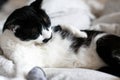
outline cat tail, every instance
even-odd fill
[[[112,65],[103,67],[98,70],[104,72],[111,74],[115,76],[120,77],[120,49],[114,49],[112,52],[112,56],[113,60]]]

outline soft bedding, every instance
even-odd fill
[[[105,8],[104,8],[102,13],[103,13],[100,17],[93,21],[92,24],[91,29],[93,29],[103,31],[114,34],[119,35],[120,35],[120,0],[108,0],[106,3]]]
[[[43,4],[42,7],[47,13],[50,17],[51,19],[52,26],[54,26],[59,24],[71,26],[77,27],[79,29],[88,29],[90,25],[92,20],[95,18],[93,14],[91,13],[90,8],[83,0],[52,0],[46,1],[48,0],[43,0]]]
[[[51,68],[47,69],[44,69],[46,73],[47,77],[48,80],[120,80],[120,79],[114,76],[100,72],[92,70],[86,69],[77,68],[73,69],[59,68]]]
[[[61,10],[57,12],[51,12],[48,10],[46,10],[50,16],[52,21],[53,25],[55,25],[59,23],[59,24],[63,24],[73,26],[77,26],[77,28],[82,29],[91,29],[102,30],[112,33],[119,35],[120,34],[120,30],[119,26],[120,24],[119,22],[120,12],[102,16],[97,20],[95,20],[93,19],[95,18],[92,13],[91,14],[89,10],[90,10],[91,9],[89,5],[88,5],[83,2],[81,3],[86,5],[83,5],[88,8],[86,9],[83,8],[82,14],[81,12],[82,11],[78,11],[74,8],[75,9],[67,8],[67,12],[66,10]],[[92,70],[79,68],[70,69],[69,67],[69,69],[63,68],[44,68],[44,70],[46,74],[48,80],[120,80],[120,78],[115,77],[115,76],[100,72]],[[49,7],[44,5],[43,8],[48,7]],[[87,12],[84,12],[84,10],[88,10]],[[2,25],[3,25],[1,21],[0,27]],[[111,27],[110,31],[109,29],[108,31],[109,27]],[[50,3],[48,3],[46,2],[46,5]],[[91,20],[94,20],[93,23],[92,22]],[[91,28],[90,25],[92,23],[92,24]],[[101,12],[101,8],[97,8],[100,9]],[[75,23],[71,23],[73,22],[75,21]],[[81,14],[82,15],[79,15],[77,14]],[[106,11],[105,15],[107,13]],[[114,20],[113,18],[114,16]],[[1,30],[0,32],[1,34]],[[76,15],[78,16],[75,16]],[[78,23],[80,24],[77,24]],[[79,27],[80,26],[82,27]],[[103,27],[105,28],[102,28]]]

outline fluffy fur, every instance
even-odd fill
[[[41,4],[41,0],[37,0],[30,5],[31,6],[26,6],[15,11],[10,15],[5,23],[3,30],[3,33],[0,38],[0,46],[4,53],[0,56],[2,60],[1,61],[0,68],[2,71],[1,75],[7,76],[5,77],[0,76],[0,80],[26,80],[26,76],[31,69],[36,66],[41,67],[57,67],[80,68],[78,67],[84,68],[95,69],[99,69],[103,72],[105,68],[101,69],[99,68],[106,66],[110,66],[110,70],[112,68],[113,70],[117,69],[119,73],[119,69],[120,63],[119,65],[120,59],[120,55],[119,57],[120,51],[120,37],[97,31],[93,31],[87,30],[80,31],[75,28],[71,27],[63,26],[59,26],[51,27],[51,23],[49,18],[45,12],[44,10],[40,9],[40,5],[36,5],[37,3]],[[114,71],[113,73],[110,74],[114,74]]]

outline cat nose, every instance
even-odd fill
[[[50,38],[47,38],[42,41],[45,43],[46,43],[52,38],[52,34]]]
[[[50,40],[48,39],[44,39],[43,42],[46,43]]]

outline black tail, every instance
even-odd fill
[[[114,75],[120,77],[120,37],[115,35],[107,35],[105,36],[104,36],[97,41],[97,50],[98,54],[103,61],[108,65],[107,67],[103,67],[100,69],[98,70]]]
[[[120,67],[103,67],[97,70],[110,74],[115,76],[120,77]]]

